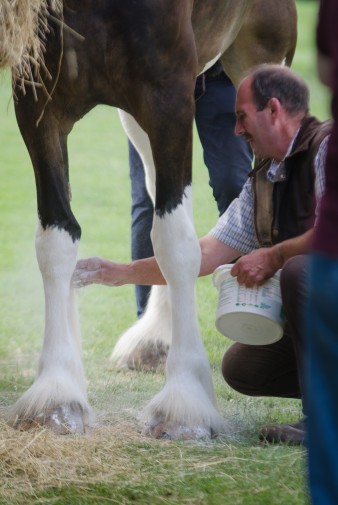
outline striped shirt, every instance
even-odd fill
[[[240,194],[220,217],[215,227],[208,233],[215,238],[225,244],[240,251],[244,254],[250,253],[251,251],[260,247],[259,243],[256,236],[254,222],[254,202],[250,177],[244,185]],[[324,170],[329,135],[320,144],[315,160],[315,195],[317,204],[316,209],[316,216],[318,216],[319,208],[319,203],[324,191],[325,175]],[[272,162],[267,174],[268,180],[273,183],[285,179],[284,162],[279,163]],[[288,154],[292,147],[293,141],[288,150]]]

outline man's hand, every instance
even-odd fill
[[[127,279],[126,272],[128,265],[117,263],[98,257],[90,257],[92,258],[83,259],[78,261],[72,277],[72,286],[78,288],[86,286],[94,283],[107,285],[110,286],[120,286],[127,283]]]
[[[255,285],[260,285],[273,276],[277,270],[281,267],[283,263],[282,258],[278,258],[278,249],[275,247],[271,247],[267,248],[261,248],[239,258],[231,270],[231,275],[237,277],[238,284],[243,284],[247,287],[251,287]]]

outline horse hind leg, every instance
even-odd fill
[[[116,363],[118,367],[142,371],[158,371],[164,368],[168,352],[171,342],[171,305],[168,293],[167,286],[153,286],[150,294],[145,313],[129,328],[121,335],[114,348],[110,358],[112,362]]]
[[[291,65],[296,46],[297,38],[297,14],[295,0],[284,0],[282,3],[277,0],[255,0],[249,14],[245,20],[239,33],[234,42],[225,52],[222,56],[221,60],[226,73],[227,73],[236,87],[248,71],[248,70],[256,65],[264,63],[270,63]]]
[[[164,367],[171,342],[172,325],[171,320],[171,304],[167,286],[152,286],[146,310],[142,317],[132,326],[122,334],[114,348],[111,358],[119,367],[140,370],[155,371]],[[147,189],[153,201],[155,197],[155,169],[148,135],[141,128],[131,115],[123,111],[119,110],[121,122],[129,138],[139,152],[145,168]]]

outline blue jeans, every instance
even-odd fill
[[[209,173],[209,182],[221,216],[234,198],[237,197],[251,169],[252,157],[250,146],[240,137],[235,136],[234,131],[236,117],[234,112],[235,98],[235,89],[227,76],[222,72],[218,75],[210,75],[208,72],[197,78],[195,92],[196,109],[195,120],[204,155],[204,161]],[[144,258],[154,255],[150,238],[153,215],[153,205],[146,191],[143,167],[138,154],[129,141],[129,157],[132,201],[131,212],[131,251],[132,259]],[[137,315],[141,315],[145,308],[150,290],[150,286],[136,286]]]
[[[129,162],[131,185],[131,195],[132,199],[131,208],[131,256],[133,260],[145,258],[153,256],[153,249],[150,237],[150,233],[152,226],[154,208],[151,200],[148,194],[145,184],[145,178],[142,160],[131,142],[128,142],[129,156]],[[137,308],[137,316],[140,317],[144,312],[148,299],[150,291],[150,286],[139,285],[135,285],[135,292]]]
[[[252,153],[249,144],[241,137],[235,135],[234,130],[236,121],[235,106],[236,90],[229,79],[223,71],[219,76],[213,77],[207,73],[197,78],[195,90],[195,102],[196,106],[195,117],[196,126],[203,150],[204,161],[209,173],[209,182],[219,211],[219,215],[223,214],[234,198],[238,196],[246,180],[252,164]]]
[[[338,480],[337,476],[338,462],[338,311],[338,259],[314,253],[311,255],[309,281],[309,300],[306,313],[306,339],[305,400],[308,417],[308,436],[310,492],[314,505],[338,505]]]

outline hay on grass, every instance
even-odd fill
[[[38,494],[49,488],[61,488],[72,483],[79,487],[85,487],[89,484],[111,482],[130,474],[131,464],[130,455],[122,449],[124,444],[136,441],[139,437],[135,432],[135,427],[128,422],[118,423],[113,426],[97,427],[84,436],[76,436],[60,437],[55,435],[48,429],[42,428],[32,431],[22,432],[14,430],[1,419],[0,424],[0,497],[10,503],[20,503],[24,495]],[[135,478],[142,479],[135,474],[135,468],[131,468]]]

